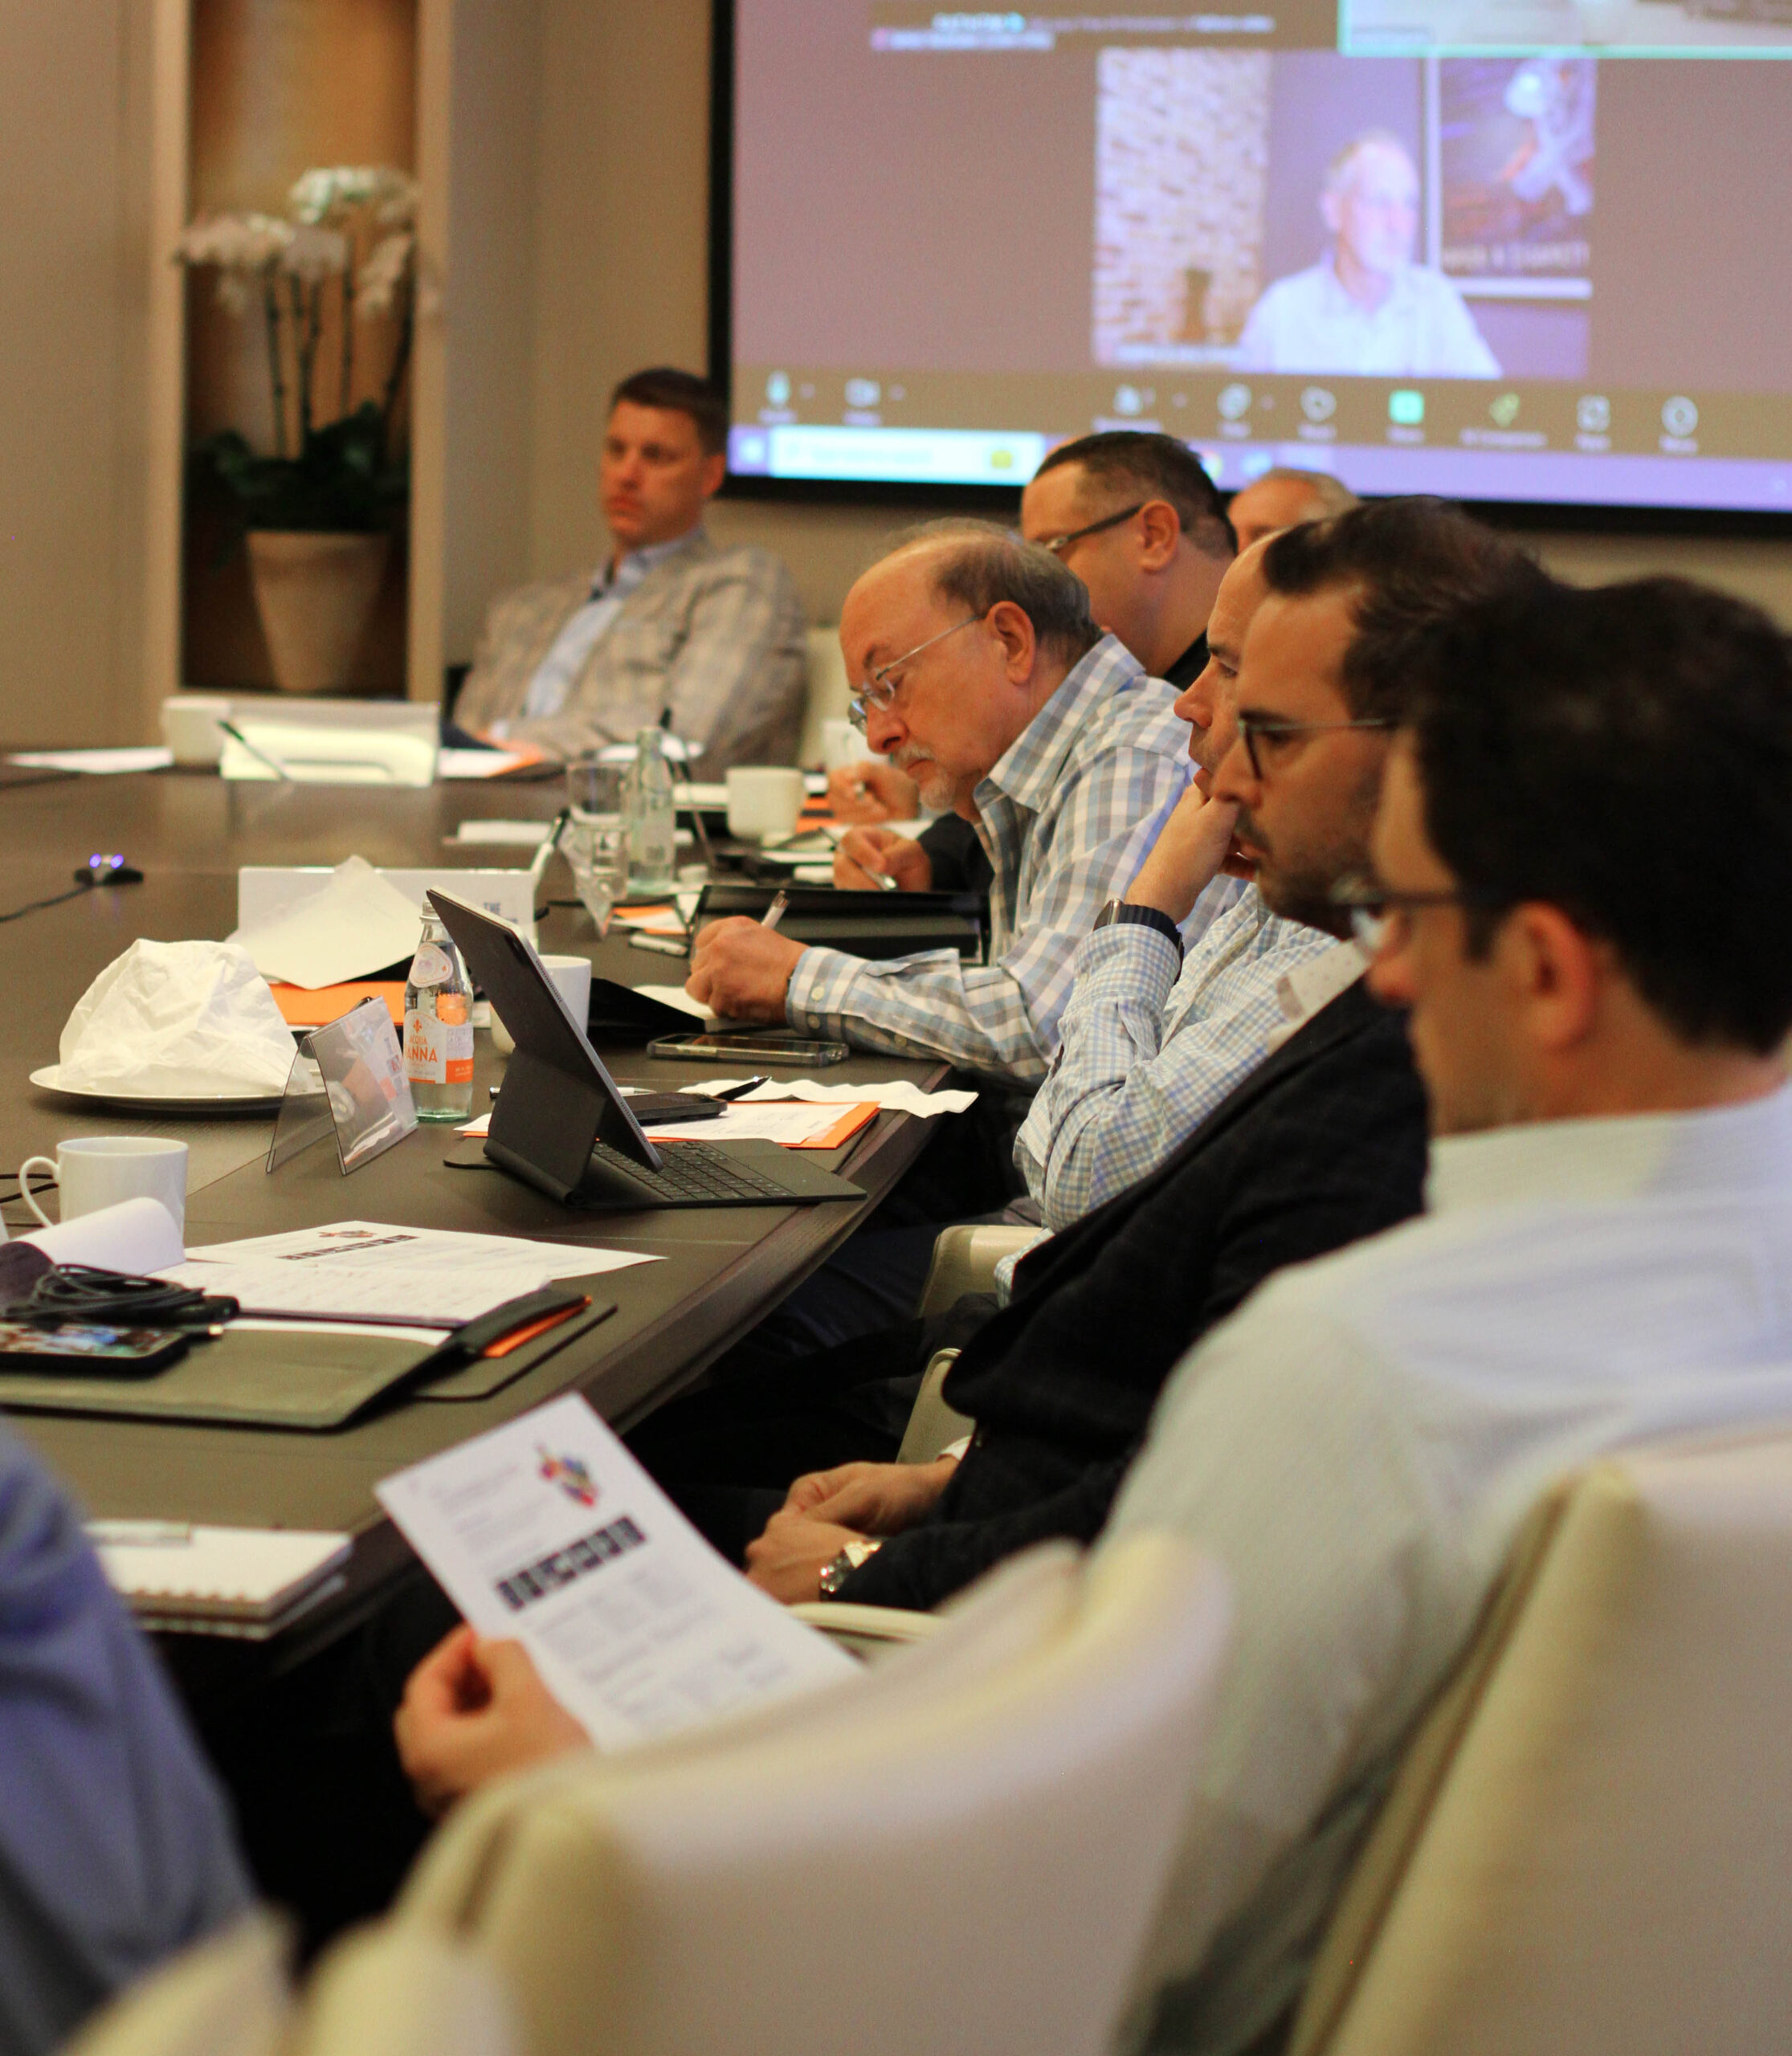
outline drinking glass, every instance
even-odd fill
[[[626,891],[628,863],[628,841],[623,810],[626,767],[592,756],[570,761],[566,773],[569,818],[560,845],[570,867],[580,900],[591,916],[600,938],[606,934],[612,908]]]

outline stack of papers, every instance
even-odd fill
[[[482,1635],[522,1640],[549,1690],[602,1750],[614,1750],[700,1724],[736,1709],[790,1697],[854,1675],[854,1661],[747,1581],[703,1541],[582,1397],[564,1398],[386,1480],[376,1488],[381,1503],[472,1627]]]
[[[87,1530],[108,1579],[147,1626],[217,1633],[268,1631],[341,1585],[339,1570],[350,1553],[350,1538],[340,1533],[245,1529],[152,1521],[89,1522]]]
[[[975,1103],[978,1095],[974,1090],[948,1089],[929,1093],[908,1081],[822,1084],[810,1079],[769,1081],[733,1103],[744,1107],[766,1101],[798,1100],[839,1106],[868,1101],[880,1108],[925,1117],[949,1112],[963,1112]],[[678,1089],[713,1096],[746,1082],[741,1079],[716,1079]]]
[[[503,819],[464,820],[459,826],[452,842],[458,844],[537,848],[546,838],[553,824],[546,821]]]
[[[8,761],[23,767],[80,773],[92,775],[117,775],[145,773],[171,767],[173,761],[172,750],[165,746],[147,746],[20,753],[10,754]]]
[[[236,1297],[245,1315],[365,1323],[459,1326],[557,1280],[618,1270],[659,1258],[588,1246],[358,1222],[345,1222],[190,1250],[185,1263],[161,1269],[157,1275],[212,1294]]]

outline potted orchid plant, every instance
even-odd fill
[[[278,685],[295,693],[341,691],[382,578],[394,529],[402,523],[408,497],[408,459],[394,444],[394,418],[410,361],[417,304],[416,183],[408,174],[384,165],[308,169],[291,189],[286,217],[242,211],[198,218],[181,237],[175,260],[216,272],[219,302],[236,316],[259,320],[264,332],[271,405],[271,451],[259,452],[235,428],[207,437],[190,453],[194,471],[222,487],[247,536],[252,583]],[[376,320],[392,330],[378,396],[354,401],[357,338]],[[324,347],[332,313],[337,316],[334,350]]]

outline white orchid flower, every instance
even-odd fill
[[[304,225],[294,230],[280,257],[280,269],[307,284],[314,285],[347,271],[350,260],[350,246],[347,237],[337,230]]]
[[[357,312],[364,319],[378,318],[390,312],[407,274],[414,245],[414,236],[406,230],[386,235],[377,244],[358,275]]]
[[[408,222],[415,213],[416,181],[394,167],[379,165],[317,167],[304,173],[291,189],[288,204],[300,222],[317,225],[349,208],[373,205],[382,225]]]

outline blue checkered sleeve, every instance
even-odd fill
[[[1047,1226],[1058,1231],[1156,1169],[1267,1053],[1270,1037],[1284,1020],[1277,983],[1296,965],[1332,947],[1331,936],[1264,914],[1254,894],[1211,925],[1178,974],[1177,953],[1167,938],[1142,925],[1116,925],[1088,936],[1076,954],[1074,993],[1061,1018],[1061,1047],[1016,1139],[1015,1159]]]
[[[1028,1082],[1043,1075],[1073,981],[1076,949],[1102,905],[1129,883],[1187,784],[1188,763],[1161,749],[1129,744],[1104,751],[1064,783],[1031,825],[992,809],[984,817],[999,861],[993,905],[995,953],[987,966],[968,965],[949,951],[872,963],[822,948],[806,950],[790,982],[786,1011],[792,1023],[810,1034],[835,1036],[862,1047],[899,1054],[936,1053],[969,1071]],[[1003,882],[1018,871],[1016,914],[1005,920]]]

